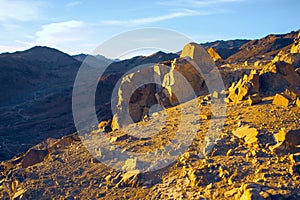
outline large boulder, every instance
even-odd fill
[[[272,62],[265,66],[260,73],[260,90],[263,95],[275,95],[276,93],[280,93],[284,91],[286,88],[290,87],[295,88],[299,88],[300,86],[300,77],[297,73],[292,65],[281,61],[279,62]]]
[[[123,76],[114,102],[117,106],[113,110],[114,115],[112,122],[112,129],[115,130],[132,123],[140,121],[147,115],[149,114],[153,105],[158,104],[162,107],[167,107],[176,105],[180,103],[185,102],[194,98],[198,95],[208,93],[207,89],[204,83],[204,74],[207,74],[208,79],[213,85],[214,80],[209,76],[214,77],[213,70],[214,63],[205,49],[195,43],[189,43],[184,47],[180,58],[176,58],[165,65],[162,63],[149,67],[141,69],[135,72]]]
[[[185,45],[180,56],[180,58],[184,58],[195,63],[196,64],[201,68],[202,73],[208,73],[212,70],[212,66],[214,66],[214,62],[211,58],[207,51],[198,44],[194,43],[190,43],[186,45]]]

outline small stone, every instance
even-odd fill
[[[278,133],[274,135],[274,137],[277,143],[281,143],[285,141],[286,136],[287,132],[285,129],[286,128],[281,128],[281,129]]]
[[[273,100],[272,104],[279,106],[288,107],[288,106],[290,102],[289,98],[282,94],[276,94]]]
[[[226,154],[226,156],[232,156],[233,154],[233,150],[231,149],[229,149]]]
[[[211,114],[201,114],[200,117],[202,120],[207,120],[211,119],[212,115],[211,117]]]
[[[225,103],[230,103],[232,101],[228,98],[225,98],[223,99]]]
[[[259,194],[262,198],[267,199],[270,197],[269,193],[265,192],[266,191],[261,191]]]
[[[218,91],[214,91],[212,95],[213,98],[218,99],[219,97],[219,92]]]
[[[117,142],[128,139],[130,137],[126,134],[123,134],[125,135],[111,137],[110,141],[111,143],[116,142]]]
[[[249,105],[254,105],[259,103],[263,100],[262,99],[259,95],[260,94],[255,94],[248,96],[248,101]]]

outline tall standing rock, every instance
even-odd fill
[[[180,56],[180,58],[184,58],[189,59],[199,66],[201,70],[204,74],[208,73],[213,69],[214,63],[207,51],[198,44],[194,43],[190,43],[186,45],[185,45]]]

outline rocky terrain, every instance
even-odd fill
[[[260,40],[250,41],[217,42],[204,46],[209,52],[203,52],[201,47],[195,43],[187,44],[181,52],[181,56],[160,53],[147,57],[139,57],[132,60],[113,63],[111,70],[102,77],[98,88],[113,88],[114,84],[122,77],[120,90],[117,95],[117,105],[122,105],[125,101],[129,102],[128,109],[135,124],[126,123],[120,106],[116,106],[116,111],[112,117],[105,98],[100,99],[103,110],[98,109],[99,125],[84,133],[63,132],[66,136],[59,139],[50,138],[32,147],[27,151],[1,163],[0,198],[5,199],[300,199],[300,100],[299,41],[300,35],[299,31],[283,35],[270,35]],[[126,151],[146,154],[145,160],[129,157],[119,163],[121,169],[111,167],[115,161],[101,162],[101,160],[116,156],[100,142],[100,148],[93,143],[104,139],[118,146],[122,152]],[[147,74],[163,83],[160,87],[154,84],[136,89],[130,99],[126,99],[126,88],[130,88],[130,81],[142,79]],[[179,130],[186,133],[195,132],[190,144],[174,142]],[[149,68],[125,74],[127,69],[145,63],[158,63]],[[215,91],[209,91],[209,84],[216,84],[213,79],[206,79],[219,73],[225,85],[215,85]],[[185,84],[176,73],[178,71],[188,82],[195,93],[191,94],[186,88],[180,88]],[[146,131],[137,131],[139,127],[146,129],[156,127],[157,134],[148,136]],[[165,152],[162,167],[156,170],[154,163],[158,163],[162,150]],[[202,66],[203,74],[193,70],[193,62]],[[187,150],[176,156],[176,149],[186,145]],[[166,108],[151,110],[156,103]],[[201,60],[203,54],[211,56],[211,60]],[[125,66],[124,71],[116,72],[117,66]],[[108,89],[102,96],[109,96],[112,92]],[[229,48],[231,52],[225,55],[223,48]],[[134,60],[135,64],[128,66]],[[141,171],[140,166],[146,167]]]

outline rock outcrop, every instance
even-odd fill
[[[153,105],[158,104],[164,107],[169,107],[192,99],[198,95],[207,93],[207,89],[204,83],[203,73],[206,74],[212,71],[214,64],[206,50],[196,43],[189,43],[184,47],[180,58],[175,58],[170,64],[170,66],[162,64],[157,64],[151,67],[145,68],[124,76],[121,82],[116,102],[116,106],[112,122],[112,129],[115,130],[132,123],[140,121],[146,116]],[[137,89],[136,87],[140,85]]]
[[[209,48],[207,51],[213,60],[214,62],[218,63],[222,63],[222,59],[220,55],[212,48]]]
[[[291,48],[291,53],[300,53],[300,30],[298,33],[298,37],[296,38],[295,39],[293,44]]]
[[[272,62],[264,67],[260,73],[260,91],[265,95],[274,95],[277,93],[283,92],[286,88],[290,87],[297,88],[300,86],[300,78],[298,74],[295,71],[294,67],[290,64],[281,61],[279,62]]]
[[[229,94],[227,98],[228,100],[233,102],[236,103],[240,101],[245,100],[249,95],[258,94],[259,94],[260,90],[259,78],[259,74],[257,74],[257,71],[253,70],[250,74],[249,76],[245,74],[244,77],[237,82],[234,82],[229,89]]]

